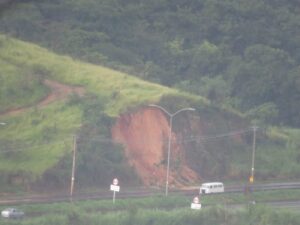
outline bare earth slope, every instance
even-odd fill
[[[166,179],[166,164],[168,144],[169,129],[170,129],[168,122],[164,114],[160,110],[145,108],[131,114],[122,115],[117,121],[115,125],[112,129],[113,138],[124,145],[125,147],[126,154],[130,164],[135,168],[140,177],[146,185],[155,186],[159,186],[163,185]],[[170,162],[170,173],[169,182],[170,186],[179,186],[184,185],[185,182],[194,182],[198,180],[197,174],[188,167],[186,163],[185,155],[183,154],[182,147],[176,139],[176,134],[172,132],[172,141]]]

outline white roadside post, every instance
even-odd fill
[[[117,178],[115,178],[114,177],[113,182],[110,186],[110,190],[113,191],[113,203],[114,205],[115,201],[116,192],[119,192],[120,190],[120,186],[118,184],[119,182]]]
[[[191,204],[191,209],[193,209],[200,210],[201,208],[201,204],[198,196],[197,196],[193,198],[193,202]]]

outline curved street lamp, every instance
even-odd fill
[[[169,116],[169,122],[170,126],[169,133],[168,147],[167,164],[167,171],[166,180],[165,195],[168,196],[169,176],[170,156],[171,148],[171,141],[173,117],[181,112],[186,111],[195,111],[195,109],[193,108],[183,108],[179,110],[172,114],[173,113],[170,113],[164,108],[158,105],[152,104],[151,104],[148,106],[158,108],[163,111],[163,112]]]

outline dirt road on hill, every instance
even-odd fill
[[[24,112],[35,107],[36,107],[40,108],[49,104],[53,102],[63,100],[65,99],[72,94],[76,94],[82,97],[85,93],[85,89],[82,87],[77,87],[64,84],[58,82],[53,80],[49,80],[47,79],[43,81],[43,84],[50,88],[50,93],[44,98],[39,101],[36,105],[32,106],[27,106],[8,110],[2,113],[0,113],[0,116],[7,116],[16,115]]]

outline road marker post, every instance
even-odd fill
[[[198,196],[197,196],[193,198],[193,202],[191,204],[191,209],[193,209],[200,210],[201,208],[201,204]]]

